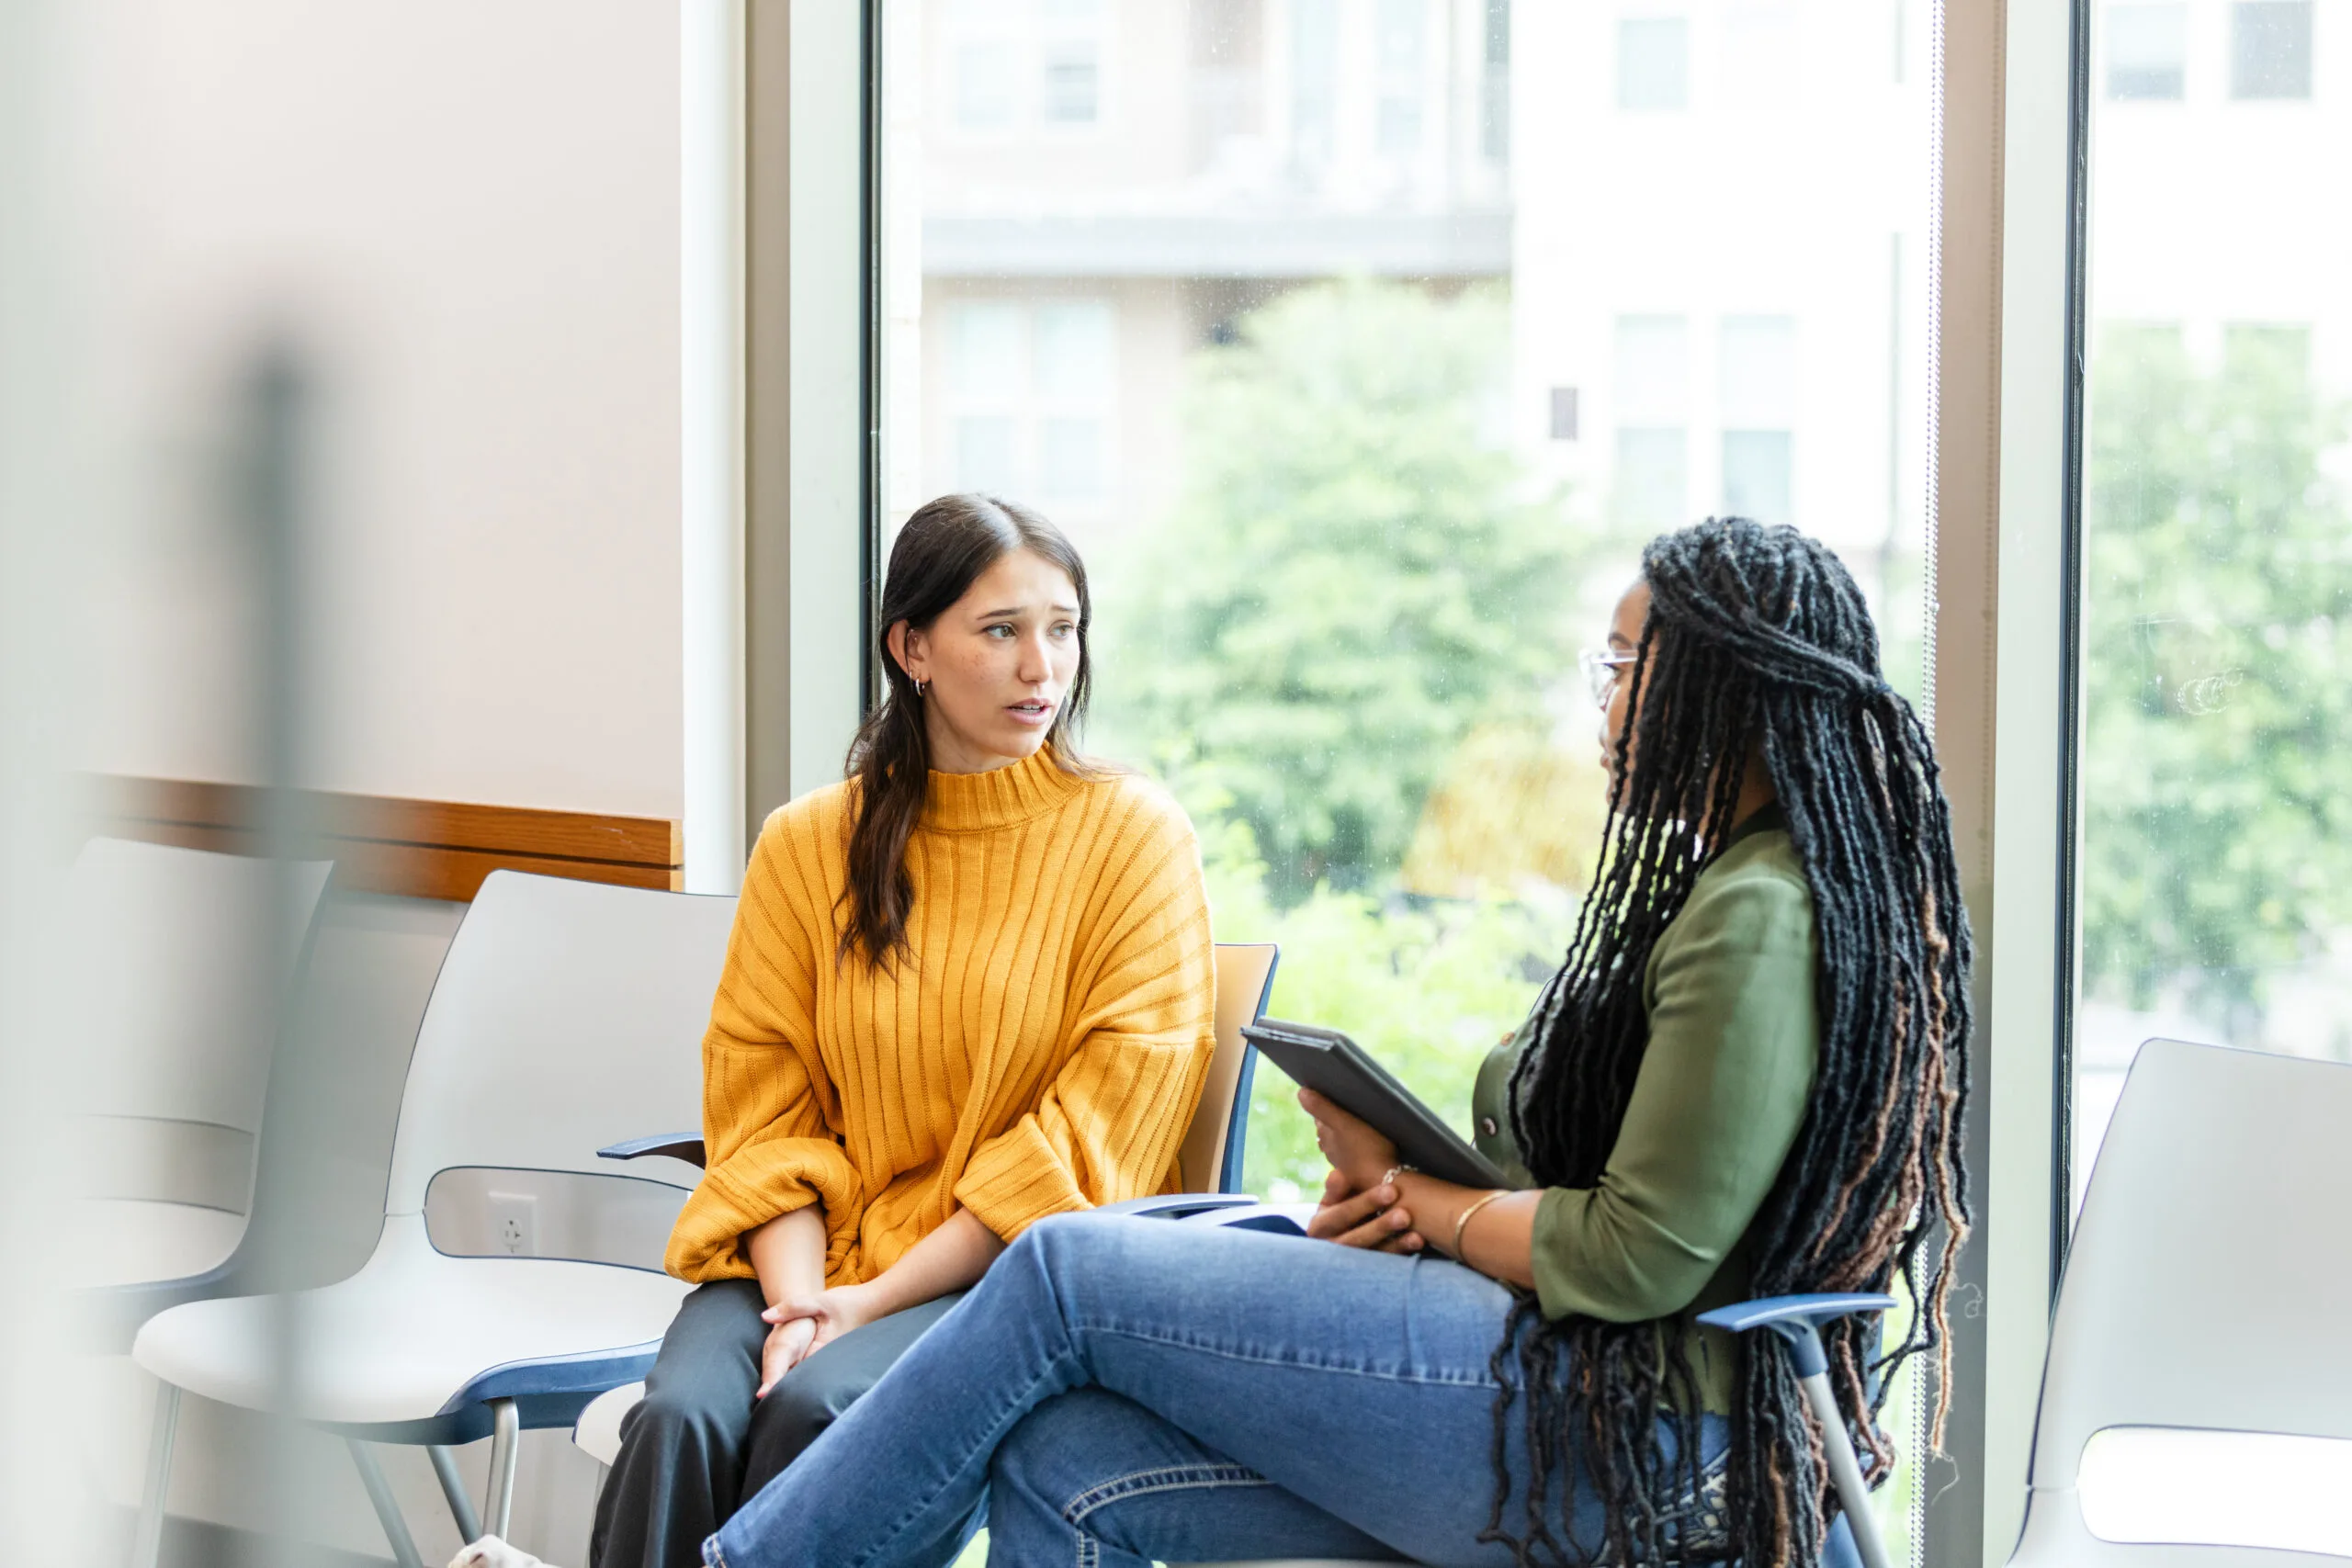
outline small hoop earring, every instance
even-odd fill
[[[915,696],[919,699],[922,698],[926,690],[927,683],[923,679],[918,678],[913,682]]]

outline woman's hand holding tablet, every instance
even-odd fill
[[[1396,1145],[1363,1122],[1343,1111],[1313,1089],[1301,1089],[1298,1100],[1316,1122],[1318,1146],[1330,1167],[1318,1207],[1306,1230],[1310,1236],[1364,1248],[1409,1254],[1420,1251],[1426,1241],[1412,1226],[1409,1211],[1397,1205],[1399,1194],[1391,1174],[1397,1167]]]

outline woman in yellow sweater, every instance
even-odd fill
[[[1088,694],[1089,595],[1080,558],[1052,524],[1011,502],[966,494],[934,501],[910,516],[893,547],[879,623],[888,694],[852,746],[847,778],[775,811],[753,851],[704,1049],[707,1174],[676,1222],[666,1265],[695,1290],[670,1329],[600,1499],[590,1556],[595,1568],[674,1568],[875,1380],[1036,1219],[1174,1188],[1179,1147],[1213,1049],[1213,955],[1196,842],[1182,811],[1149,783],[1085,763],[1071,744]]]

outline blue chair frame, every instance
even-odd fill
[[[1865,1293],[1800,1294],[1757,1300],[1701,1314],[1698,1322],[1739,1335],[1763,1328],[1788,1345],[1799,1382],[1823,1432],[1825,1450],[1848,1522],[1865,1568],[1892,1568],[1870,1504],[1869,1493],[1827,1374],[1828,1361],[1818,1332],[1822,1325],[1857,1313],[1883,1313],[1898,1304],[1893,1296]]]

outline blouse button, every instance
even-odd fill
[[[1482,1136],[1491,1137],[1497,1135],[1498,1129],[1497,1122],[1492,1116],[1480,1118],[1478,1125]]]

